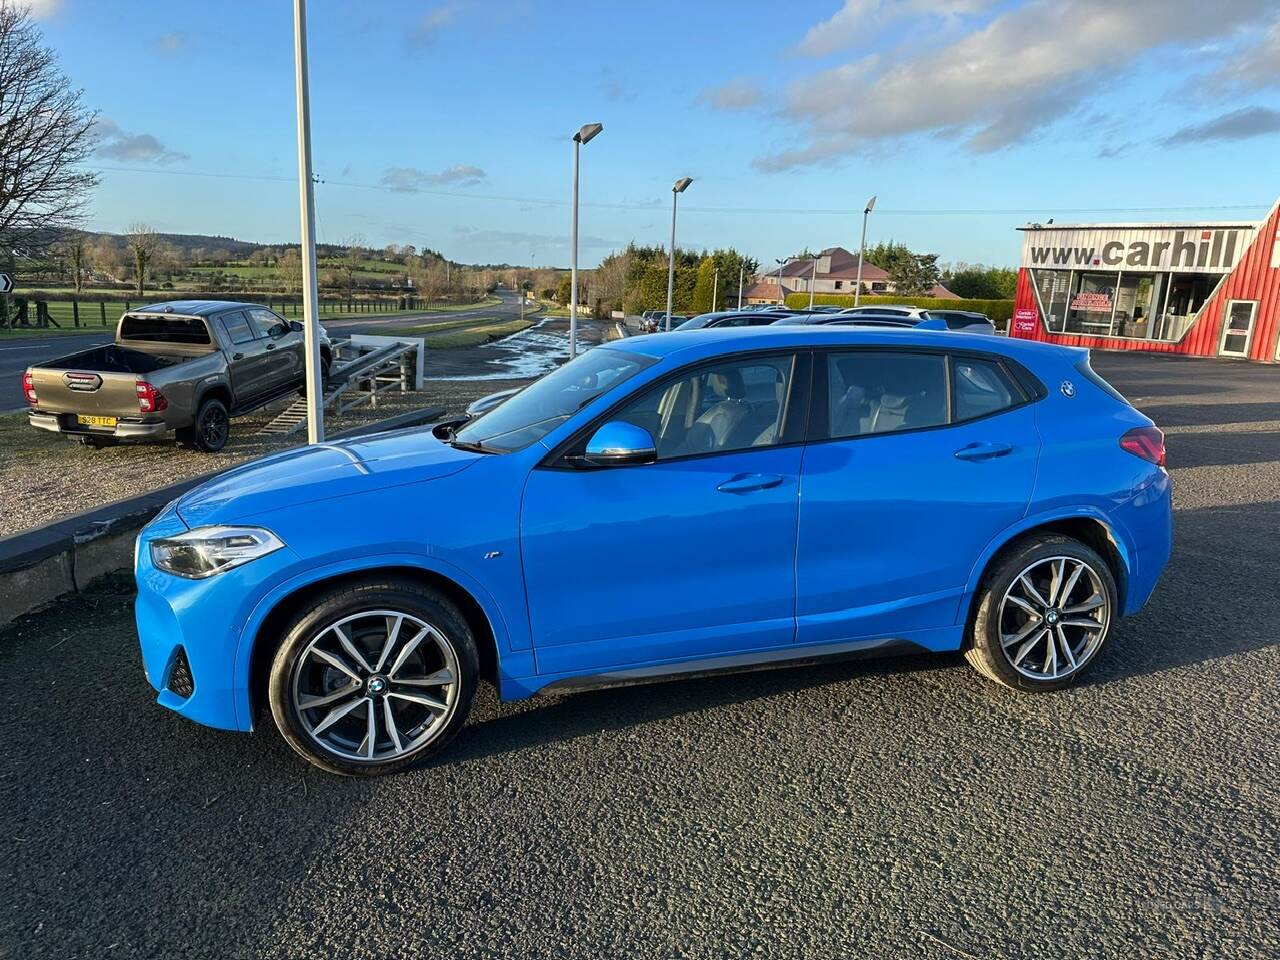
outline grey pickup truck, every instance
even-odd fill
[[[302,324],[284,319],[261,305],[222,301],[189,300],[155,304],[124,313],[118,324],[114,342],[28,368],[22,379],[32,427],[71,435],[85,445],[98,447],[124,440],[162,437],[172,430],[181,444],[208,452],[220,450],[228,440],[231,419],[300,389],[305,380]],[[328,339],[321,337],[322,373],[327,378],[332,353]]]

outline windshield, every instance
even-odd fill
[[[506,453],[521,449],[539,440],[581,408],[656,361],[646,356],[597,347],[539,379],[504,403],[458,430],[454,438],[456,442],[479,446],[494,452]]]

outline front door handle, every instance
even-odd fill
[[[783,477],[778,474],[740,474],[719,484],[716,489],[721,492],[732,493],[742,493],[775,487],[782,483]]]
[[[273,343],[269,343],[265,345],[265,349],[268,350],[274,350],[275,348],[275,344]]]
[[[1012,451],[1013,447],[1009,443],[991,442],[976,442],[967,445],[956,451],[954,455],[958,459],[970,461],[984,461],[1006,455]]]

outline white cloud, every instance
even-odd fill
[[[460,11],[459,3],[449,2],[437,6],[429,10],[421,16],[410,33],[409,40],[414,46],[427,46],[434,42],[439,33],[454,23]]]
[[[1204,123],[1190,125],[1182,128],[1163,141],[1168,147],[1200,142],[1241,140],[1280,132],[1280,111],[1263,107],[1250,107],[1229,112]]]
[[[165,164],[190,159],[187,154],[170,150],[153,135],[145,133],[135,134],[122,129],[114,121],[101,116],[94,124],[94,134],[99,138],[95,153],[100,157],[128,162],[140,162]]]
[[[982,26],[935,50],[913,45],[888,55],[866,57],[815,74],[795,84],[789,91],[787,116],[800,124],[806,143],[755,161],[758,169],[773,170],[824,162],[913,135],[958,136],[972,152],[992,151],[1027,139],[1073,112],[1092,94],[1101,96],[1148,53],[1173,45],[1201,44],[1217,36],[1224,36],[1273,9],[1271,0],[1217,0],[1212,18],[1204,17],[1202,0],[1035,0],[1001,12]]]
[[[475,166],[463,165],[456,165],[438,172],[432,172],[410,167],[391,167],[386,170],[380,182],[384,186],[399,192],[415,192],[429,187],[447,185],[464,186],[477,184],[486,177],[485,171]]]
[[[62,4],[62,0],[26,0],[25,5],[29,10],[30,14],[37,19],[48,19],[58,12]]]
[[[1280,84],[1280,19],[1278,17],[1261,40],[1245,46],[1222,63],[1205,78],[1206,87],[1209,92],[1221,94],[1260,90]]]
[[[845,0],[842,6],[833,16],[809,29],[797,48],[797,52],[808,56],[823,57],[842,49],[864,45],[877,36],[893,21],[906,17],[927,17],[947,24],[957,18],[977,14],[991,6],[996,0]]]
[[[696,97],[699,102],[715,109],[727,111],[739,111],[749,109],[762,103],[764,98],[763,92],[757,84],[747,79],[736,79],[703,91]]]

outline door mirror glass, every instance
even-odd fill
[[[642,427],[620,421],[611,421],[599,427],[587,444],[582,461],[593,466],[615,466],[653,463],[656,459],[657,453],[654,441],[650,433]]]
[[[289,329],[293,332],[303,332],[304,328],[302,322],[295,320],[289,321]]]
[[[289,333],[291,328],[288,323],[281,321],[269,327],[267,335],[273,339],[277,339]]]

